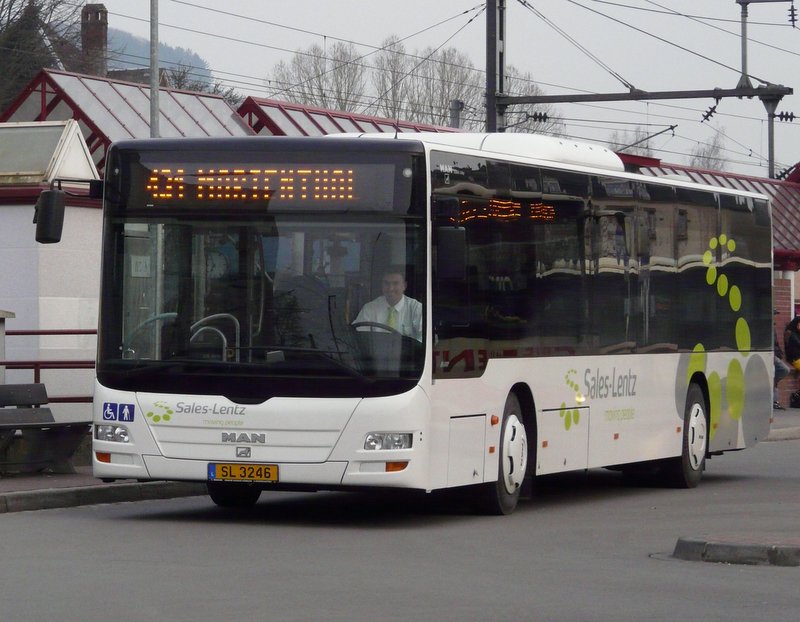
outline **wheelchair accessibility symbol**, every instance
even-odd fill
[[[130,422],[134,421],[135,413],[135,408],[134,404],[116,403],[106,402],[103,407],[103,421],[111,421]]]

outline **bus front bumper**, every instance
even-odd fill
[[[410,455],[392,456],[392,460],[346,461],[329,461],[321,463],[279,463],[272,466],[277,466],[277,482],[265,482],[265,486],[278,485],[317,486],[321,488],[360,487],[425,488],[414,468]],[[111,453],[109,462],[101,462],[94,455],[93,466],[94,476],[103,480],[119,479],[193,481],[208,481],[209,466],[214,462],[195,460],[173,459],[155,455],[146,455],[140,458],[136,455]],[[248,462],[238,462],[243,465],[253,464]]]

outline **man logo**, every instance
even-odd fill
[[[221,439],[223,443],[235,443],[239,444],[243,443],[256,444],[266,444],[266,433],[234,433],[222,432]]]

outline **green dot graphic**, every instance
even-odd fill
[[[712,372],[708,378],[708,387],[711,406],[710,413],[710,424],[709,437],[713,439],[721,417],[722,411],[722,386],[720,377],[717,372]]]
[[[741,417],[743,412],[745,399],[745,379],[743,370],[739,361],[734,358],[729,365],[728,369],[726,387],[729,414],[732,419],[738,421]]]
[[[159,415],[152,411],[146,412],[146,417],[156,424],[162,421],[167,422],[171,420],[171,415],[175,412],[170,408],[169,404],[163,401],[155,401],[154,406],[162,412]]]
[[[690,357],[687,373],[687,381],[690,381],[693,375],[698,372],[702,373],[705,371],[706,363],[706,353],[702,344],[697,344],[694,349]]]
[[[566,403],[562,402],[561,406],[560,415],[564,420],[564,426],[567,431],[571,428],[572,421],[570,414],[566,409]]]
[[[709,404],[709,438],[713,440],[724,416],[733,421],[741,421],[744,415],[746,390],[745,376],[741,360],[747,360],[752,346],[751,330],[747,321],[741,316],[735,320],[734,335],[738,355],[730,361],[725,375],[715,371],[708,374],[707,381]],[[706,280],[708,285],[715,288],[719,296],[727,298],[731,309],[736,315],[740,313],[744,302],[742,290],[737,286],[731,284],[727,275],[723,274],[713,265],[717,252],[724,251],[733,254],[736,249],[736,242],[725,234],[709,239],[708,246],[702,257],[703,264],[707,267]],[[695,373],[706,373],[707,355],[702,344],[697,344],[689,358],[687,373],[689,382]]]
[[[729,300],[731,308],[734,312],[738,312],[740,310],[742,302],[742,298],[740,289],[735,285],[730,288],[729,295]]]
[[[748,323],[742,318],[738,318],[735,329],[737,349],[741,352],[749,352],[751,348],[751,335]]]
[[[724,297],[727,293],[728,289],[728,280],[725,274],[720,275],[717,281],[717,291],[719,295]]]

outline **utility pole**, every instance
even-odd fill
[[[498,103],[498,95],[504,93],[505,54],[505,0],[487,0],[486,19],[486,132],[505,132],[505,110],[506,106]]]
[[[521,96],[503,96],[502,81],[498,85],[496,75],[502,76],[502,66],[498,67],[498,59],[503,60],[504,38],[504,26],[498,27],[498,17],[504,19],[505,11],[504,0],[488,0],[487,5],[487,132],[504,131],[504,124],[500,124],[507,106],[522,104],[537,104],[648,100],[713,98],[717,102],[723,98],[759,98],[765,106],[768,117],[768,170],[770,179],[775,177],[774,151],[774,129],[775,111],[783,96],[793,94],[793,88],[767,83],[758,87],[752,87],[747,72],[746,33],[747,5],[751,3],[772,2],[791,2],[790,19],[793,25],[797,17],[792,0],[736,0],[742,7],[742,73],[737,87],[733,89],[719,89],[650,92],[632,88],[629,92],[601,94]]]
[[[159,89],[160,85],[159,74],[158,49],[158,0],[151,0],[150,21],[150,136],[158,138],[160,134],[159,125],[159,115],[160,111],[159,102]]]
[[[779,2],[791,2],[792,6],[790,10],[790,21],[794,20],[796,13],[794,9],[794,0],[735,0],[741,7],[741,43],[742,65],[741,74],[737,88],[753,88],[748,73],[747,64],[748,60],[747,53],[747,29],[748,7],[750,3]],[[781,97],[773,97],[761,98],[767,112],[768,130],[768,171],[769,177],[774,179],[776,175],[774,157],[774,130],[775,112]]]

